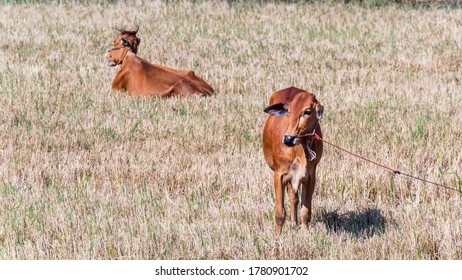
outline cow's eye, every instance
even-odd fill
[[[304,115],[310,115],[311,114],[311,110],[310,109],[306,109],[308,110],[305,110]]]

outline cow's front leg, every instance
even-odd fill
[[[116,91],[126,90],[126,88],[125,81],[121,78],[117,76],[116,76],[112,83],[112,89]]]
[[[276,171],[274,174],[275,199],[275,209],[274,216],[275,214],[276,232],[276,236],[279,237],[282,231],[282,227],[284,223],[285,219],[284,198],[284,188],[282,180],[282,175],[281,175]]]
[[[289,198],[290,198],[291,216],[291,221],[294,227],[298,225],[298,205],[299,203],[298,194],[293,188],[291,183],[290,182],[287,186],[287,190]]]
[[[302,205],[301,212],[301,216],[302,228],[308,230],[308,225],[311,220],[312,200],[315,184],[315,177],[313,176],[309,176],[308,179],[303,182],[302,185],[301,201]]]

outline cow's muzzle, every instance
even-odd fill
[[[283,144],[287,145],[288,147],[292,147],[296,145],[300,144],[300,139],[296,136],[288,135],[284,135],[283,140]]]
[[[116,65],[117,65],[113,60],[110,54],[110,50],[108,50],[104,56],[104,58],[109,66],[112,67]]]
[[[108,65],[108,66],[113,67],[117,65],[114,61],[110,60],[107,61]]]

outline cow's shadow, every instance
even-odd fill
[[[374,208],[367,208],[360,211],[351,211],[341,214],[338,210],[330,211],[322,210],[318,219],[320,221],[324,224],[329,232],[344,232],[359,237],[369,238],[375,235],[380,235],[384,232],[386,221],[380,209]]]

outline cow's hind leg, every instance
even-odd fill
[[[204,95],[204,93],[201,93],[190,81],[182,79],[175,83],[172,88],[173,94],[173,95],[177,95],[181,96],[189,94],[195,94]]]
[[[195,91],[193,87],[187,81],[183,80],[180,80],[174,84],[161,94],[163,98],[164,97],[182,96],[187,94],[190,93],[194,93]]]
[[[294,227],[298,225],[298,205],[299,203],[298,194],[293,188],[291,184],[289,183],[287,187],[287,189],[288,195],[290,199],[291,215],[291,221]]]
[[[161,95],[163,97],[171,97],[175,95],[176,93],[174,84],[173,86],[169,87],[166,91],[162,92]]]
[[[301,218],[302,228],[307,230],[308,229],[308,225],[311,220],[312,204],[312,199],[314,191],[315,183],[315,178],[314,173],[311,177],[310,175],[309,178],[302,183],[302,187],[301,200],[302,205],[300,213]]]
[[[280,236],[285,219],[284,198],[284,187],[282,183],[282,176],[277,172],[275,172],[274,175],[275,198],[275,210],[274,214],[275,216],[276,230],[276,234],[278,237]]]

